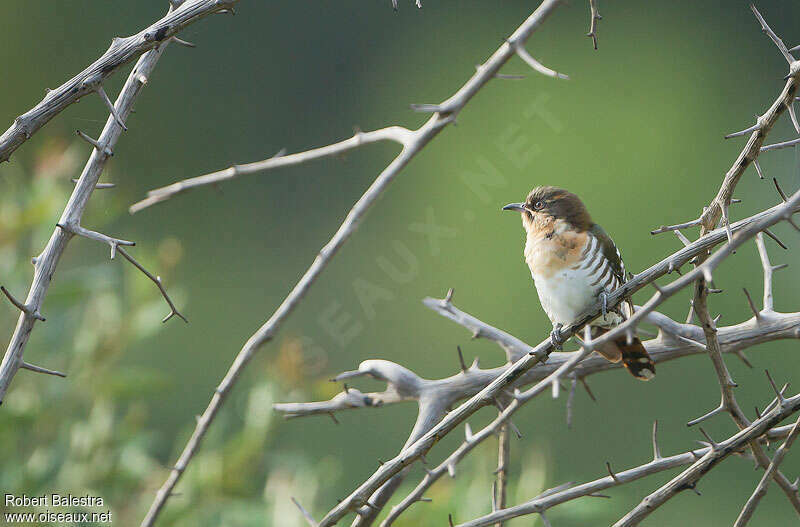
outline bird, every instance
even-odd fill
[[[598,337],[621,323],[633,314],[633,304],[628,298],[618,310],[606,310],[608,294],[626,282],[626,271],[619,251],[611,238],[599,224],[594,223],[585,205],[577,195],[564,189],[552,186],[538,186],[531,191],[524,202],[506,204],[501,210],[520,212],[526,237],[523,253],[536,287],[541,305],[553,325],[551,340],[555,348],[560,349],[564,341],[560,330],[566,325],[573,323],[589,308],[599,300],[603,307],[601,315],[589,323],[593,339]],[[623,336],[598,346],[596,351],[608,360],[615,363],[620,361],[635,378],[646,381],[655,377],[655,365],[639,338]]]

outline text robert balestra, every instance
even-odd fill
[[[104,502],[103,497],[87,495],[57,494],[59,493],[43,494],[38,496],[18,495],[10,494],[6,493],[4,501],[6,507],[104,507]]]

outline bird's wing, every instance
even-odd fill
[[[614,275],[620,284],[626,281],[624,264],[619,251],[611,238],[600,225],[594,224],[590,229],[590,233],[597,239],[604,256],[608,262]]]
[[[600,225],[594,224],[589,231],[597,240],[603,255],[606,259],[611,269],[612,273],[617,280],[617,286],[626,282],[626,273],[623,260],[617,247],[611,238]],[[622,304],[626,309],[622,310],[623,317],[627,319],[634,313],[633,303],[628,299]]]

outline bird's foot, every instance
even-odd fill
[[[601,304],[601,310],[602,318],[605,319],[608,312],[608,300],[609,294],[606,290],[599,292],[598,298]]]
[[[550,335],[550,339],[553,346],[556,350],[562,350],[562,347],[565,340],[562,335],[561,330],[564,324],[558,323],[553,325],[553,329]]]

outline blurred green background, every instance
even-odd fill
[[[183,32],[198,49],[170,46],[141,96],[104,176],[118,188],[95,193],[83,224],[138,243],[133,253],[164,280],[191,323],[157,321],[168,311],[151,282],[92,242],[74,239],[59,267],[44,306],[47,323],[37,325],[26,352],[27,360],[70,373],[66,380],[19,373],[0,414],[1,488],[13,493],[69,492],[104,496],[121,526],[138,523],[236,352],[286,295],[361,193],[397,151],[393,145],[373,145],[347,155],[194,191],[130,217],[125,208],[151,188],[227,166],[334,142],[351,135],[354,124],[365,130],[396,123],[416,127],[427,117],[410,111],[408,103],[434,103],[449,97],[530,13],[536,2],[427,1],[421,11],[405,0],[396,14],[386,2],[240,2],[237,16],[211,16]],[[270,410],[272,402],[328,399],[341,388],[326,380],[368,358],[392,359],[431,379],[457,371],[456,344],[488,366],[502,363],[500,350],[424,308],[419,300],[456,288],[455,305],[534,344],[551,330],[521,257],[523,238],[518,218],[498,210],[539,184],[558,184],[578,193],[622,249],[628,269],[638,272],[680,246],[673,236],[650,237],[650,228],[695,218],[712,197],[744,142],[721,137],[750,125],[780,93],[787,64],[759,28],[746,2],[619,2],[601,3],[598,52],[584,35],[590,18],[584,1],[562,6],[527,43],[532,56],[572,78],[561,82],[532,73],[516,58],[502,72],[526,74],[525,80],[493,81],[399,176],[281,331],[250,365],[161,519],[161,525],[305,525],[288,497],[295,496],[318,518],[402,446],[415,416],[414,404],[340,414],[338,427],[327,416],[285,421]],[[686,451],[701,435],[684,423],[718,404],[718,390],[710,360],[700,355],[660,366],[657,380],[640,384],[618,371],[589,379],[599,403],[578,392],[572,430],[565,426],[565,398],[536,400],[514,418],[525,437],[513,443],[511,504],[519,503],[556,484],[601,477],[606,459],[619,469],[648,460],[650,426],[658,418],[663,453]],[[163,14],[167,2],[32,1],[0,5],[4,81],[0,118],[4,126],[104,51],[113,36],[132,34]],[[32,278],[29,259],[43,247],[90,149],[74,137],[76,127],[96,137],[107,115],[100,99],[88,97],[59,115],[0,168],[0,281],[22,297]],[[739,458],[722,465],[699,483],[702,498],[685,492],[650,518],[647,525],[730,525],[761,475]],[[441,480],[428,492],[434,503],[415,505],[396,525],[446,525],[448,512],[459,522],[489,512],[495,445],[489,441],[460,465],[459,478]],[[800,362],[794,341],[751,349],[755,370],[729,359],[744,409],[770,398],[762,369],[769,368],[781,382],[797,379]],[[558,527],[610,524],[671,475],[663,473],[611,491],[612,500],[579,500],[556,508],[547,516]],[[759,292],[762,276],[753,244],[739,251],[714,278],[725,293],[712,298],[712,308],[729,325],[750,317],[740,287]],[[736,220],[777,203],[775,191],[750,168],[737,187]],[[757,5],[790,47],[800,42],[800,5],[766,0]],[[793,192],[800,182],[797,154],[786,149],[763,156],[762,170]],[[788,525],[798,519],[780,491],[773,486],[750,525]],[[776,275],[776,308],[798,310],[795,270]],[[798,235],[778,225],[790,252],[768,242],[773,262],[798,264]],[[719,440],[735,432],[729,420],[721,416],[703,426]],[[12,306],[0,307],[0,333],[9,339],[17,316]],[[664,311],[682,321],[686,315],[688,292],[670,301]],[[787,117],[771,132],[771,142],[795,136]],[[433,244],[419,229],[426,221],[447,229]],[[380,289],[381,300],[364,305],[357,292],[367,286]],[[444,440],[428,458],[436,462],[461,439]],[[800,470],[800,458],[790,455],[784,466],[791,480]],[[487,409],[470,420],[474,431],[494,414]],[[127,74],[128,67],[106,87],[113,97]],[[409,477],[397,500],[418,481],[418,470]],[[539,524],[537,516],[510,525]]]

